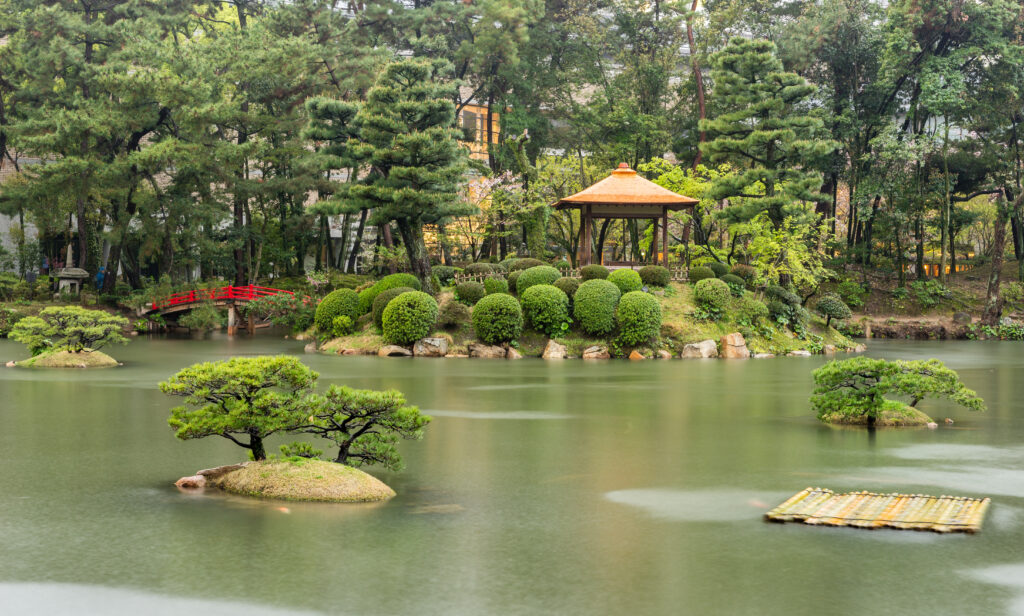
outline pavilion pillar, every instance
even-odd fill
[[[667,268],[669,264],[668,245],[668,207],[666,206],[663,210],[663,221],[662,232],[664,257],[662,265]]]
[[[658,258],[659,254],[658,247],[658,218],[654,218],[652,221],[653,226],[652,231],[651,257],[650,262],[653,264],[658,264]]]
[[[592,232],[592,214],[590,205],[585,205],[585,214],[583,218],[584,232],[584,243],[583,264],[588,265],[592,264],[593,249]]]

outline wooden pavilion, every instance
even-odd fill
[[[681,195],[660,186],[640,176],[625,163],[621,163],[608,177],[575,194],[560,200],[552,205],[557,209],[579,208],[581,213],[581,265],[592,264],[593,240],[592,223],[594,219],[652,219],[654,224],[652,249],[653,261],[656,265],[659,261],[658,238],[658,227],[660,218],[663,251],[668,246],[668,211],[692,208],[698,203],[697,199]],[[666,249],[662,265],[667,265],[668,254]],[[633,261],[623,264],[633,266]]]

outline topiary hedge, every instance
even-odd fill
[[[607,280],[617,286],[623,294],[641,289],[643,285],[640,275],[636,271],[629,269],[617,269],[609,274]]]
[[[521,270],[516,270],[510,272],[507,277],[507,281],[510,289],[510,293],[515,293],[516,291],[518,279],[522,272]]]
[[[428,294],[418,291],[409,291],[395,297],[388,303],[383,312],[382,321],[384,339],[391,343],[401,345],[408,345],[430,334],[431,330],[437,319],[438,313],[438,307],[436,301]]]
[[[464,269],[464,273],[471,275],[486,275],[492,273],[494,270],[492,264],[480,262],[481,263],[469,263]]]
[[[477,338],[488,344],[499,344],[515,340],[521,335],[523,326],[523,314],[519,303],[512,295],[502,294],[487,295],[479,301],[473,310],[472,321]]]
[[[752,266],[740,263],[735,263],[730,269],[730,273],[739,277],[747,283],[751,283],[756,276],[756,269]]]
[[[433,275],[437,276],[438,280],[442,286],[450,286],[454,279],[455,275],[463,270],[450,266],[438,265],[432,267],[432,271]]]
[[[404,273],[397,273],[386,276],[375,283],[370,287],[359,293],[359,315],[371,312],[373,301],[379,293],[390,288],[403,287],[408,287],[418,291],[422,288],[419,279],[412,274]]]
[[[851,310],[838,294],[829,292],[825,294],[816,304],[816,309],[821,315],[826,317],[826,327],[830,326],[830,322],[833,318],[841,320],[850,318],[853,315]]]
[[[486,295],[486,287],[481,283],[473,281],[466,281],[457,285],[455,289],[455,297],[461,302],[469,306],[475,305],[480,299]]]
[[[528,288],[535,285],[542,284],[550,285],[560,278],[561,274],[553,267],[545,265],[531,267],[522,272],[518,277],[516,283],[517,294],[521,295]]]
[[[492,276],[484,279],[483,284],[487,295],[498,293],[508,293],[509,289],[508,282],[503,278],[498,276]]]
[[[772,299],[780,301],[790,306],[795,307],[800,306],[801,302],[801,298],[795,293],[779,285],[769,285],[765,290],[765,297],[770,300]]]
[[[580,280],[568,277],[563,277],[555,281],[554,286],[560,289],[566,294],[568,298],[572,298],[574,296],[580,285]]]
[[[562,259],[552,265],[561,272],[567,271],[573,268],[568,260]]]
[[[534,267],[547,265],[545,262],[534,258],[521,258],[512,263],[509,268],[509,271],[522,271]]]
[[[665,287],[670,283],[671,275],[669,270],[663,266],[655,265],[649,265],[641,268],[638,273],[643,283],[648,286]]]
[[[526,324],[535,330],[551,336],[564,331],[568,329],[569,319],[569,300],[565,292],[555,286],[542,284],[532,286],[525,290],[521,297],[521,304]]]
[[[596,279],[607,279],[610,273],[610,271],[605,267],[598,264],[585,265],[580,270],[582,281],[586,281]]]
[[[647,343],[657,338],[660,334],[662,319],[661,306],[657,299],[651,295],[640,291],[631,291],[622,296],[617,307],[616,316],[619,329],[619,340],[623,345],[634,346]]]
[[[573,300],[574,308],[574,317],[584,331],[591,334],[602,335],[611,332],[615,326],[615,310],[621,295],[619,288],[609,281],[600,279],[592,279],[582,283],[576,293]]]
[[[380,292],[372,303],[371,315],[373,322],[378,328],[382,327],[383,312],[389,302],[396,297],[406,292],[416,290],[409,287],[396,287]]]
[[[688,276],[690,282],[695,284],[701,280],[715,278],[715,273],[710,268],[703,266],[699,266],[689,269]]]
[[[712,261],[706,266],[711,269],[715,276],[719,278],[729,273],[729,268],[726,264],[716,261]]]
[[[449,300],[440,305],[437,322],[438,325],[446,329],[450,329],[470,320],[470,312],[468,307],[459,301]]]
[[[710,310],[721,311],[728,305],[731,295],[730,289],[726,283],[719,279],[714,278],[702,279],[695,285],[694,292],[695,301],[702,307]]]
[[[745,294],[737,301],[737,308],[738,316],[740,321],[745,321],[751,324],[756,324],[761,321],[768,318],[770,314],[769,309],[764,302],[760,301],[751,294]]]
[[[335,317],[343,315],[347,316],[354,322],[362,313],[360,306],[360,295],[350,289],[338,289],[330,293],[321,300],[316,309],[314,316],[314,323],[318,331],[324,334],[330,334],[333,329],[333,322]]]
[[[743,295],[745,288],[745,283],[743,279],[731,273],[723,276],[720,279],[728,285],[733,295],[739,297]]]

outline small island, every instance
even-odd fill
[[[376,464],[397,472],[405,466],[395,446],[399,438],[421,439],[423,427],[432,419],[407,404],[401,392],[364,390],[332,386],[322,395],[312,393],[318,374],[292,356],[261,356],[202,363],[186,368],[159,385],[164,393],[185,398],[186,404],[173,408],[168,422],[182,441],[219,435],[250,451],[251,462],[205,470],[176,482],[181,489],[213,487],[235,494],[289,500],[339,502],[370,502],[387,500],[396,494],[388,485],[355,467]],[[332,462],[320,459],[322,452],[303,440],[280,446],[281,456],[266,456],[265,438],[277,433],[313,435],[330,440],[339,448]]]
[[[819,420],[828,424],[865,426],[869,428],[897,426],[935,426],[933,420],[915,407],[926,396],[944,398],[971,410],[984,411],[986,407],[982,398],[963,384],[956,372],[948,368],[940,360],[889,361],[864,357],[830,362],[814,371],[815,389],[811,401]],[[909,400],[909,402],[884,397],[891,394]]]
[[[17,362],[16,366],[55,368],[88,368],[119,366],[117,360],[97,349],[112,344],[126,344],[127,340],[121,331],[128,326],[128,320],[124,317],[97,310],[90,310],[75,306],[57,306],[44,308],[37,316],[26,317],[15,323],[8,337],[26,345],[32,354],[31,358]]]

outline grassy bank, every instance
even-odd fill
[[[360,470],[336,463],[319,460],[299,458],[300,459],[271,460],[250,463],[239,469],[225,474],[211,481],[211,485],[232,493],[250,496],[299,501],[347,502],[373,502],[386,500],[395,496],[395,492],[383,482]]]
[[[56,351],[38,355],[16,363],[21,367],[56,368],[94,368],[111,367],[119,365],[117,361],[110,356],[100,351],[85,351],[77,353],[66,351]]]

